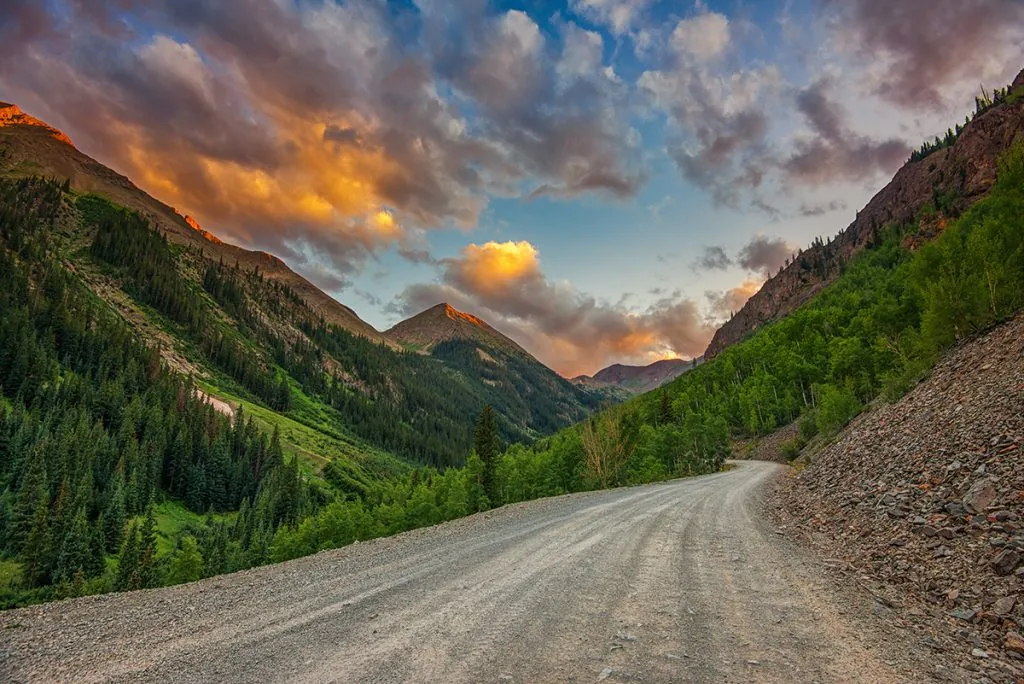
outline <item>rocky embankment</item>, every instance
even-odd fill
[[[861,416],[801,472],[782,481],[768,509],[790,532],[795,532],[833,560],[844,573],[873,592],[879,602],[876,608],[913,631],[916,639],[933,650],[953,681],[1024,682],[1024,319],[1023,315],[954,350],[937,366],[932,375],[901,400]]]

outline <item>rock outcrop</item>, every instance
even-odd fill
[[[895,404],[883,406],[856,419],[831,445],[823,449],[806,469],[782,482],[769,511],[844,568],[852,580],[866,585],[882,604],[955,670],[962,669],[956,678],[1018,683],[1024,675],[1024,652],[1020,635],[1024,626],[1024,314],[953,351],[935,369],[932,376]]]
[[[909,162],[900,169],[890,183],[877,194],[857,215],[855,221],[830,243],[809,248],[777,275],[766,282],[758,293],[751,297],[737,314],[717,331],[707,349],[704,357],[711,359],[729,346],[743,339],[763,325],[788,314],[807,301],[838,276],[841,264],[871,243],[881,229],[890,224],[902,224],[914,221],[925,206],[940,197],[951,198],[955,210],[961,211],[984,196],[994,184],[999,156],[1016,141],[1024,138],[1024,96],[1015,102],[991,107],[969,123],[951,147],[940,149],[919,161]],[[943,223],[941,217],[922,227],[924,235],[933,235],[940,231]],[[1013,88],[1024,87],[1024,71],[1015,79]]]

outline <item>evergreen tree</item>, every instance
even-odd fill
[[[191,535],[187,535],[181,539],[178,547],[171,558],[168,580],[169,584],[177,584],[195,581],[203,577],[203,559],[197,541]]]
[[[31,518],[31,525],[20,553],[20,559],[23,565],[22,574],[24,583],[30,587],[42,586],[50,581],[51,539],[49,524],[49,496],[44,486],[39,486],[37,490],[37,494]]]
[[[151,504],[141,527],[141,537],[139,547],[138,575],[140,588],[150,588],[157,585],[156,579],[156,550],[157,546],[154,508]]]
[[[675,421],[669,396],[666,390],[662,390],[660,394],[660,398],[658,422],[660,426],[667,426],[673,424]]]
[[[118,571],[116,582],[116,590],[123,591],[139,588],[139,576],[140,552],[137,523],[133,520],[129,525],[119,554]]]
[[[500,453],[500,445],[492,406],[486,405],[480,415],[477,422],[473,440],[473,449],[483,464],[482,479],[482,485],[491,505],[498,505],[500,500],[497,489],[496,466]]]
[[[85,507],[81,506],[74,515],[62,542],[56,564],[54,576],[55,581],[71,582],[77,572],[84,572],[86,567],[91,565],[89,557],[90,551],[89,547],[90,537]]]

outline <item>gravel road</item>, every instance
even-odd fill
[[[86,598],[0,613],[0,681],[55,681],[546,682],[550,681],[739,682],[920,682],[920,663],[873,612],[869,597],[834,583],[819,563],[778,533],[761,515],[761,497],[780,465],[746,461],[730,471],[688,480],[518,504],[442,525],[289,562],[170,588]]]

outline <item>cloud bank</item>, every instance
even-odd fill
[[[391,305],[392,313],[408,317],[443,301],[481,316],[557,371],[567,376],[592,373],[614,361],[648,363],[661,358],[680,356],[691,357],[702,354],[714,331],[697,304],[677,293],[661,298],[649,307],[638,311],[628,308],[623,301],[613,304],[597,300],[567,283],[550,280],[541,269],[538,251],[528,241],[498,243],[470,244],[457,257],[443,260],[438,282],[409,286]]]

